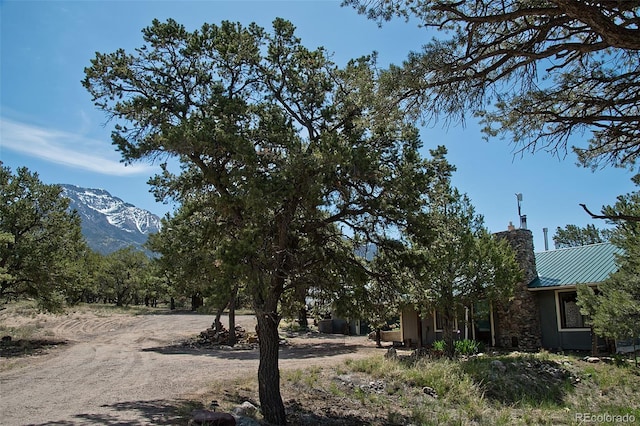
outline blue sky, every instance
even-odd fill
[[[80,83],[95,52],[108,53],[120,48],[130,50],[142,44],[141,30],[155,18],[162,20],[172,18],[193,31],[205,22],[236,21],[247,24],[253,21],[268,29],[275,16],[291,20],[306,47],[325,46],[338,64],[377,50],[381,66],[402,62],[410,50],[416,50],[433,35],[411,23],[398,20],[381,27],[336,1],[48,1],[0,0],[1,39],[0,94],[0,160],[12,169],[23,166],[38,173],[45,183],[65,183],[107,190],[115,196],[162,216],[173,208],[155,201],[146,182],[159,169],[157,165],[139,163],[124,167],[110,140],[111,125],[103,113],[94,107],[89,95]],[[615,196],[634,191],[629,171],[610,168],[593,172],[575,165],[576,159],[572,153],[561,159],[544,152],[514,156],[514,147],[503,140],[484,141],[476,123],[470,118],[465,126],[444,127],[441,122],[422,129],[424,151],[442,144],[447,145],[450,160],[457,168],[453,184],[469,195],[478,213],[484,214],[486,226],[493,232],[504,230],[510,221],[518,225],[516,193],[523,193],[522,213],[527,215],[529,228],[533,231],[536,250],[544,249],[543,226],[550,229],[549,243],[556,227],[569,224],[605,226],[602,222],[591,220],[577,204],[585,203],[594,211],[615,202]]]

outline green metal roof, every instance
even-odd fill
[[[590,284],[602,282],[612,273],[616,271],[615,254],[619,254],[623,251],[610,243],[601,243],[590,245],[560,249],[535,253],[536,266],[538,277],[527,286],[531,289],[538,289],[579,284]]]

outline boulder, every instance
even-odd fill
[[[194,410],[191,414],[192,418],[189,424],[194,425],[222,426],[236,426],[236,420],[233,415],[228,413],[216,412],[209,410]]]
[[[425,394],[435,399],[439,398],[438,397],[436,390],[428,386],[424,386],[422,390]]]
[[[397,352],[395,348],[394,347],[390,347],[387,351],[385,355],[385,358],[390,359],[397,359]]]
[[[491,368],[500,372],[504,372],[506,371],[506,367],[503,362],[502,362],[499,360],[493,360],[490,365],[491,365]]]
[[[257,410],[257,407],[250,402],[249,401],[245,401],[239,406],[235,407],[232,411],[232,412],[235,416],[244,417],[252,417],[256,414]]]

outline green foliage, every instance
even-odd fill
[[[170,288],[173,297],[190,297],[196,295],[207,298],[209,305],[216,308],[226,306],[238,281],[234,265],[223,268],[220,257],[216,255],[218,248],[218,241],[210,228],[212,222],[207,215],[216,213],[204,207],[200,210],[195,209],[197,204],[193,201],[184,205],[171,217],[164,218],[161,232],[151,235],[146,246],[160,255],[154,262],[157,268],[166,279],[162,282]]]
[[[118,306],[124,306],[132,303],[139,304],[144,298],[155,282],[150,264],[150,259],[142,252],[131,247],[127,247],[106,255],[97,274],[97,280],[99,288],[99,293],[105,300],[113,302]]]
[[[19,168],[14,175],[9,168],[2,166],[0,175],[0,299],[7,300],[30,297],[36,299],[44,310],[58,310],[67,302],[75,302],[87,279],[88,271],[82,266],[91,253],[81,233],[79,215],[67,211],[69,201],[61,196],[61,190],[58,186],[42,184],[36,173],[32,173],[26,168]]]
[[[445,341],[443,340],[437,340],[432,343],[432,349],[435,351],[440,352],[444,352],[446,347],[447,346]]]
[[[563,248],[574,247],[605,242],[608,241],[611,231],[604,229],[599,229],[590,223],[584,228],[574,225],[569,224],[563,228],[557,227],[555,235],[553,237],[554,244],[556,249]]]
[[[455,340],[453,343],[454,350],[454,354],[460,356],[467,356],[472,355],[478,353],[480,347],[480,343],[473,340],[467,339],[463,339],[461,340]],[[437,340],[432,343],[431,347],[433,355],[441,355],[446,351],[447,347],[447,342],[444,340]]]
[[[588,131],[591,135],[588,145],[574,148],[581,164],[595,168],[608,164],[633,169],[640,153],[638,149],[640,127],[637,113],[640,101],[636,95],[640,85],[640,44],[637,23],[639,8],[637,1],[592,2],[523,0],[515,1],[490,0],[474,1],[409,0],[404,2],[389,0],[344,0],[380,23],[397,16],[438,31],[437,36],[425,43],[422,51],[410,53],[402,67],[393,66],[383,77],[386,83],[415,114],[436,120],[441,114],[448,121],[464,120],[469,111],[474,112],[486,126],[484,130],[489,137],[502,136],[526,150],[542,149],[562,155],[570,141],[585,139],[572,137]]]
[[[640,222],[628,221],[618,221],[611,235],[611,242],[623,250],[623,254],[619,255],[616,260],[619,269],[606,280],[597,286],[598,294],[590,287],[583,285],[578,287],[578,304],[581,308],[582,313],[589,316],[589,322],[598,334],[620,340],[625,340],[640,337]],[[624,196],[619,196],[617,203],[613,206],[605,207],[604,211],[608,213],[618,212],[631,216],[640,216],[640,192],[636,191]]]
[[[456,354],[465,356],[472,355],[478,353],[480,347],[479,343],[473,340],[468,339],[459,340],[455,341],[454,346]]]
[[[186,209],[178,213],[178,230],[168,232],[186,236],[162,253],[177,259],[200,258],[208,276],[215,276],[215,293],[239,282],[255,308],[261,344],[259,376],[261,402],[266,420],[276,424],[284,422],[284,409],[277,385],[277,325],[282,315],[282,303],[299,302],[310,290],[355,301],[364,291],[371,269],[366,260],[355,255],[362,242],[378,243],[386,238],[386,233],[403,226],[419,205],[428,176],[425,163],[420,157],[418,131],[404,119],[401,110],[387,101],[375,81],[375,57],[362,57],[340,68],[331,62],[325,49],[309,50],[302,45],[291,23],[277,18],[270,33],[254,24],[248,26],[224,21],[219,25],[206,24],[192,33],[173,20],[156,21],[143,30],[144,45],[132,52],[98,53],[86,70],[83,84],[92,96],[95,104],[118,122],[111,137],[126,162],[170,156],[182,162],[178,175],[164,165],[162,174],[150,179],[158,199],[175,198]],[[186,270],[177,272],[189,286],[209,285],[198,281],[193,264],[185,264]],[[182,260],[168,259],[168,264],[180,267]]]
[[[15,239],[11,233],[5,232],[0,232],[0,246],[3,250],[7,248],[15,242]],[[5,283],[11,283],[15,279],[13,275],[10,274],[8,269],[3,261],[0,265],[0,282]]]
[[[408,302],[413,304],[419,312],[428,315],[437,310],[442,316],[444,338],[447,343],[446,350],[448,356],[454,356],[453,331],[454,321],[465,308],[480,300],[504,300],[512,294],[514,286],[522,279],[522,272],[513,250],[506,241],[497,239],[484,228],[482,216],[477,215],[467,196],[451,186],[451,176],[455,168],[445,160],[446,148],[441,147],[431,152],[434,159],[431,163],[432,178],[425,194],[427,198],[425,209],[407,229],[410,246],[405,259],[410,275],[404,290]]]

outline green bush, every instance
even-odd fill
[[[479,350],[479,343],[473,340],[466,339],[462,340],[456,341],[454,343],[455,353],[458,355],[471,355],[476,354]]]
[[[438,340],[433,342],[432,347],[433,350],[439,352],[444,352],[444,351],[446,347],[446,342],[443,340]]]
[[[473,340],[466,339],[462,340],[454,341],[454,351],[456,355],[470,355],[478,353],[480,349],[480,343]],[[446,347],[446,342],[443,340],[438,340],[433,342],[432,346],[432,350],[434,354],[444,354]]]

